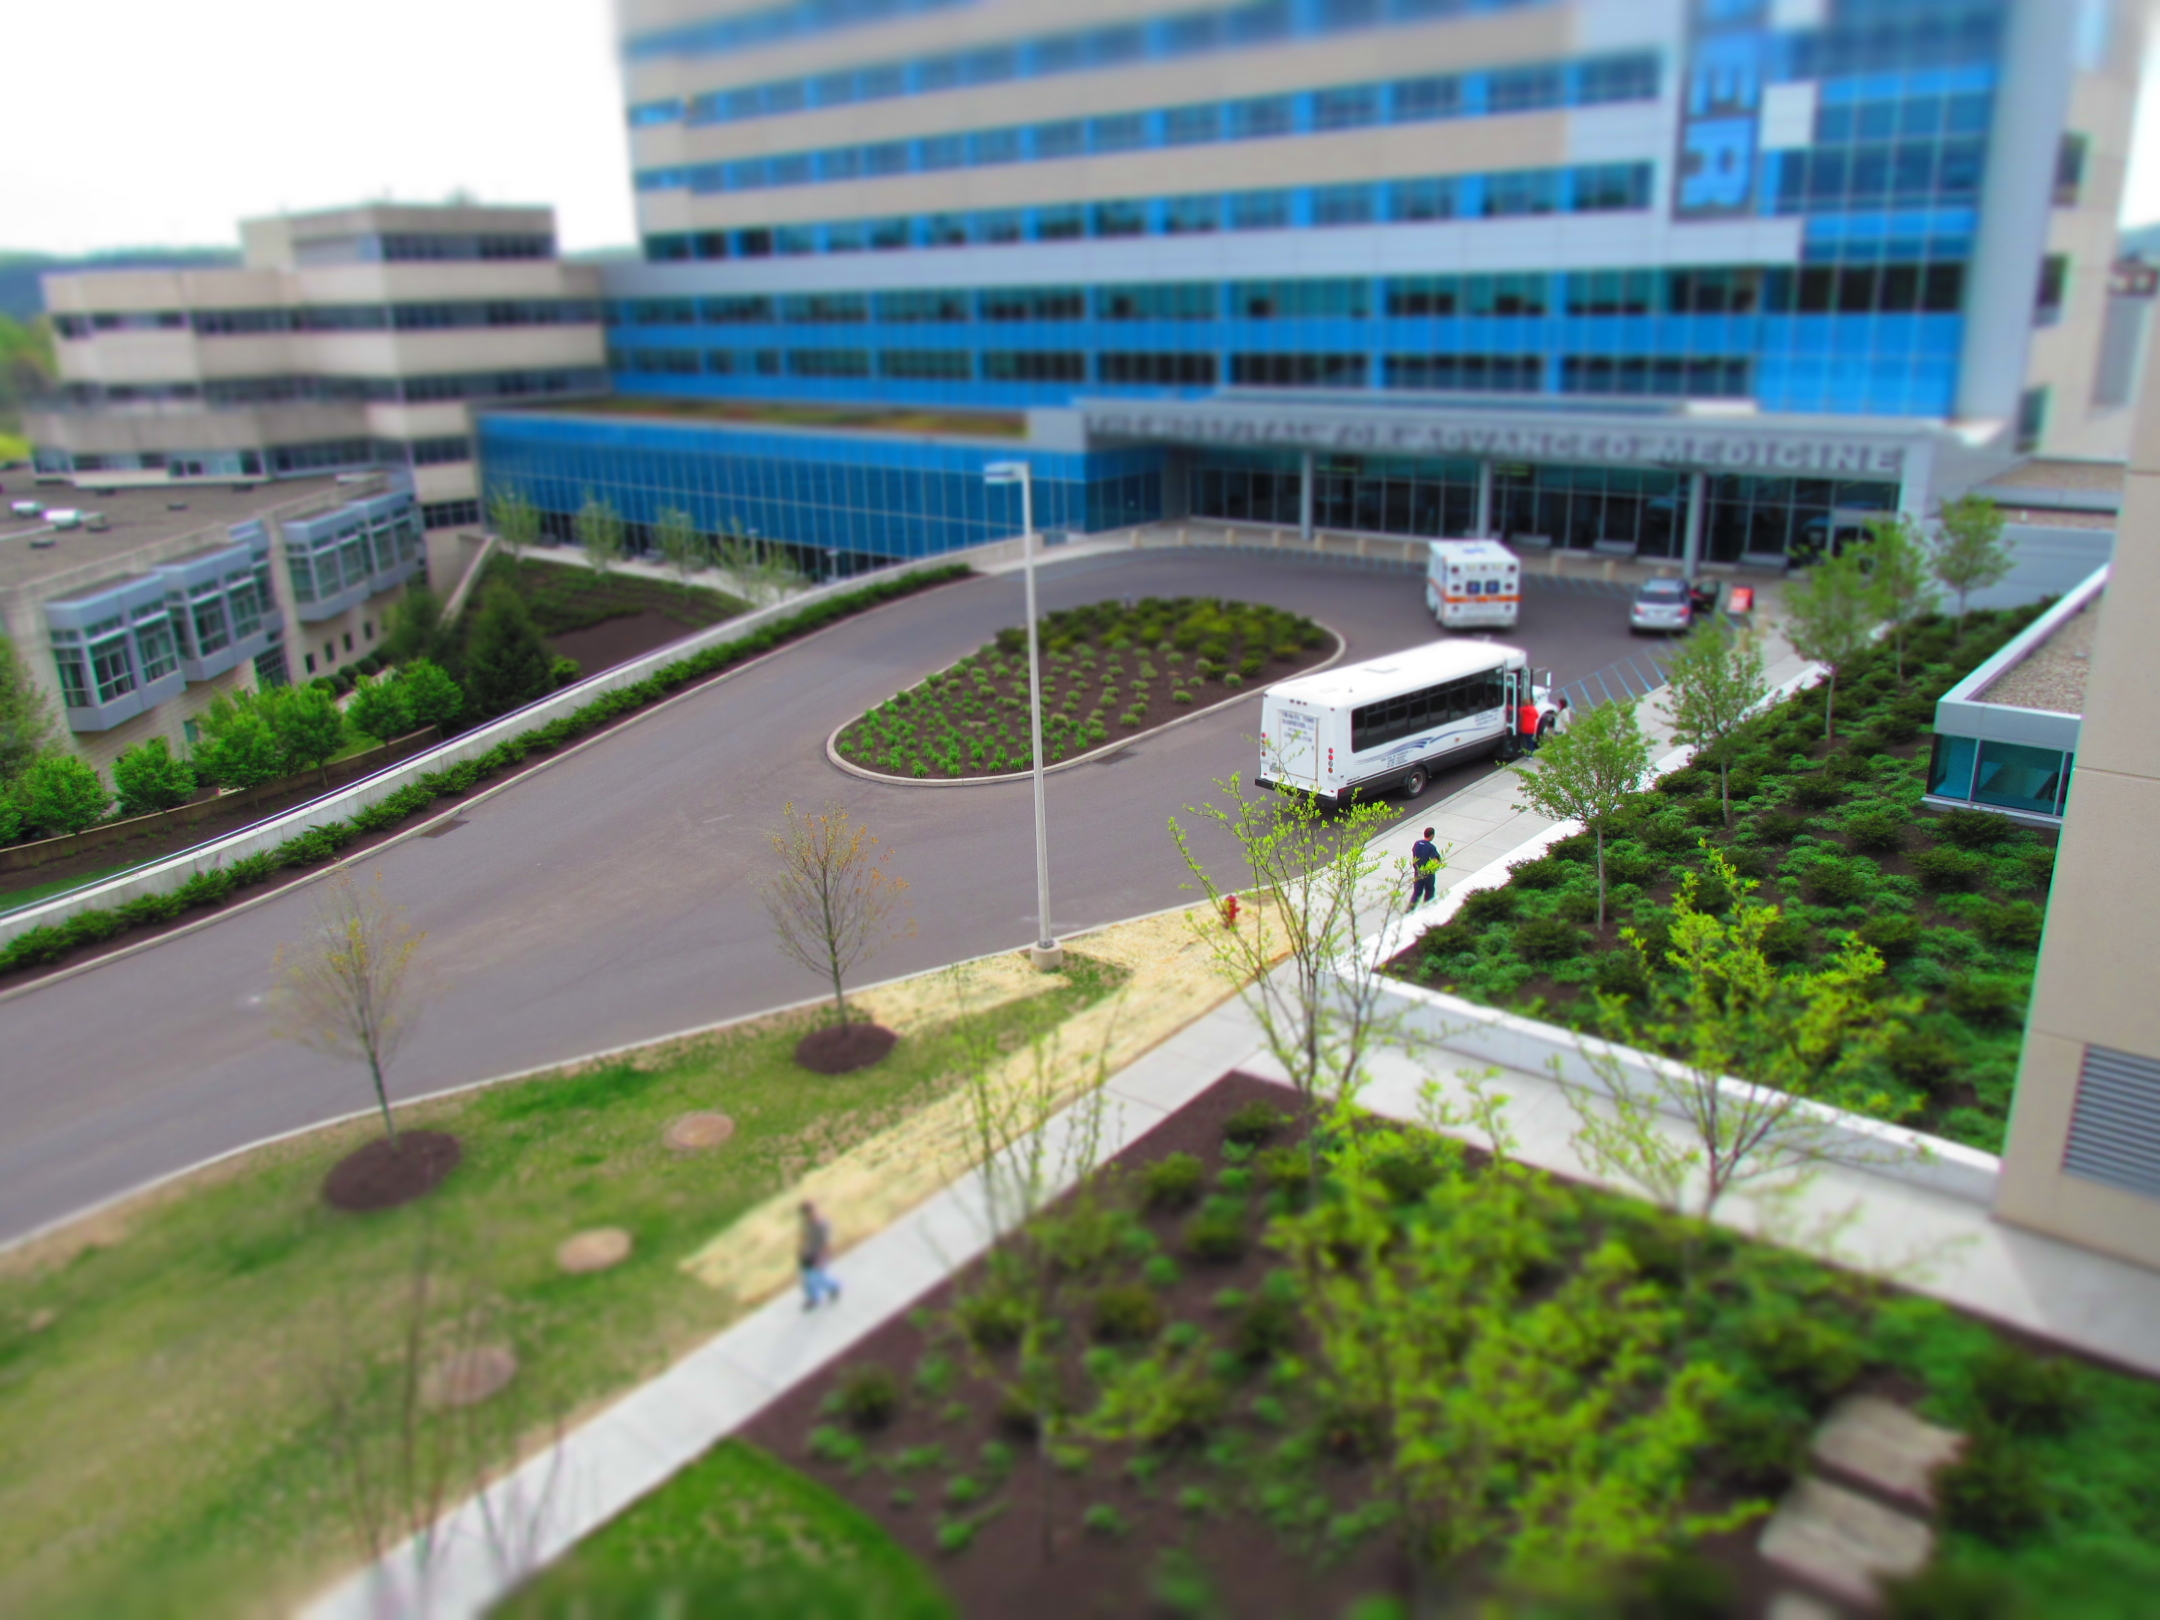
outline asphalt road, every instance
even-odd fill
[[[393,1073],[394,1091],[407,1096],[681,1030],[818,994],[821,985],[777,954],[753,882],[771,863],[765,835],[784,803],[844,802],[895,849],[919,931],[876,957],[858,976],[878,979],[1026,943],[1034,934],[1033,840],[1026,783],[935,790],[868,783],[832,768],[822,749],[835,726],[1019,620],[1023,589],[1017,575],[950,586],[849,621],[613,732],[468,809],[457,826],[387,846],[365,860],[426,932],[427,1013]],[[370,1105],[366,1073],[277,1039],[264,1009],[276,945],[301,935],[314,895],[307,882],[262,904],[0,1001],[0,1238],[12,1236],[209,1155]],[[1048,780],[1054,926],[1062,933],[1178,903],[1186,876],[1165,820],[1256,760],[1254,698]],[[1377,656],[1433,637],[1416,578],[1286,561],[1186,554],[1091,557],[1048,567],[1038,579],[1045,609],[1123,595],[1234,595],[1304,611],[1343,633],[1352,658]],[[1517,640],[1564,681],[1591,673],[1629,650],[1622,603],[1610,597],[1538,593],[1528,598]],[[1426,792],[1431,803],[1491,767],[1481,762],[1442,775]]]

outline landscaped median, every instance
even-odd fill
[[[1467,893],[1444,923],[1425,930],[1394,958],[1399,977],[1443,997],[1434,1007],[1474,1003],[1514,1017],[1481,1020],[1492,1031],[1525,1022],[1563,1027],[1559,1043],[1659,1017],[1657,991],[1679,986],[1671,956],[1681,890],[1692,878],[1703,914],[1728,919],[1737,905],[1770,907],[1752,950],[1768,977],[1840,972],[1853,941],[1880,959],[1866,999],[1895,1011],[1893,1034],[1852,1061],[1824,1069],[1816,1102],[1991,1153],[2000,1151],[2053,860],[2053,835],[1974,810],[1935,814],[1924,809],[1935,701],[2033,616],[2026,611],[1974,616],[1962,630],[1942,619],[1911,633],[1901,679],[1888,643],[1855,658],[1839,677],[1838,737],[1825,737],[1823,689],[1803,689],[1743,726],[1730,743],[1732,826],[1728,831],[1716,770],[1701,766],[1676,771],[1634,796],[1605,826],[1610,919],[1598,927],[1594,839],[1587,832],[1559,840],[1496,883]],[[1682,1015],[1672,1033],[1684,1037],[1693,1015]]]
[[[969,575],[966,563],[906,568],[862,585],[840,587],[718,628],[672,657],[663,652],[618,668],[452,741],[331,797],[92,891],[46,903],[0,921],[0,975],[57,962],[76,950],[217,905],[286,871],[325,864],[361,838],[388,832],[450,798],[705,679],[863,610]]]
[[[843,1246],[872,1233],[972,1163],[966,1133],[949,1127],[965,1077],[987,1074],[993,1087],[1032,1079],[1032,1042],[1048,1042],[1054,1099],[1084,1091],[1108,1067],[1158,1042],[1227,996],[1181,914],[1169,914],[1072,940],[1065,972],[1042,975],[1017,956],[863,990],[850,1000],[903,1037],[885,1062],[840,1078],[809,1075],[790,1056],[818,1011],[776,1014],[401,1108],[400,1125],[454,1133],[465,1158],[431,1196],[358,1217],[328,1208],[320,1192],[327,1169],[382,1127],[374,1114],[241,1154],[0,1255],[0,1612],[69,1615],[234,1611],[281,1607],[392,1544],[473,1490],[483,1474],[552,1438],[725,1327],[791,1279],[793,1206],[806,1195],[826,1203]],[[507,1350],[508,1386],[471,1409],[454,1406],[457,1366],[498,1367]],[[354,1507],[361,1464],[377,1476],[369,1522]],[[451,1393],[408,1406],[405,1388]]]

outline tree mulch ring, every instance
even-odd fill
[[[354,1213],[394,1208],[426,1195],[440,1185],[461,1161],[462,1150],[455,1136],[433,1131],[403,1131],[394,1143],[387,1137],[375,1138],[334,1165],[323,1182],[323,1197],[333,1207]]]
[[[848,1023],[819,1029],[805,1036],[797,1045],[794,1055],[797,1064],[819,1074],[838,1075],[866,1068],[882,1060],[893,1048],[900,1036],[892,1030],[876,1023]]]
[[[602,1227],[582,1231],[565,1240],[556,1251],[557,1264],[562,1271],[575,1274],[595,1272],[612,1268],[628,1258],[635,1246],[629,1231],[616,1227]]]
[[[421,1403],[430,1410],[467,1407],[479,1404],[503,1390],[519,1370],[516,1355],[504,1346],[481,1346],[454,1353],[423,1370],[420,1387]]]
[[[734,1134],[735,1124],[729,1115],[714,1111],[699,1111],[680,1115],[670,1122],[664,1131],[663,1142],[669,1149],[679,1152],[694,1152],[716,1147],[726,1142]]]

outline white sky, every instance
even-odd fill
[[[380,198],[439,202],[461,186],[487,202],[553,203],[565,250],[630,245],[635,239],[620,96],[607,0],[371,0],[359,7],[328,0],[27,0],[9,9],[6,77],[0,97],[0,248],[70,253],[133,245],[236,245],[240,218]],[[2127,225],[2160,220],[2160,62],[2150,71],[2122,217]]]

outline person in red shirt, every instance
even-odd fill
[[[1521,752],[1534,753],[1539,743],[1541,717],[1538,705],[1534,702],[1524,702],[1518,712],[1518,746]]]

